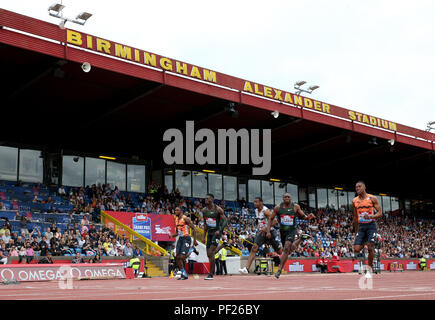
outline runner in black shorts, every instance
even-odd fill
[[[197,245],[196,236],[196,230],[194,225],[190,219],[184,215],[180,207],[175,207],[175,225],[176,233],[170,235],[172,238],[178,235],[178,239],[176,247],[176,254],[175,258],[179,271],[177,272],[177,276],[178,280],[186,280],[188,277],[186,272],[184,268],[186,259],[189,254],[192,247]],[[190,236],[190,229],[192,231],[194,238],[192,244],[192,239]]]
[[[227,219],[222,208],[214,204],[214,196],[211,194],[207,194],[205,200],[205,208],[202,209],[202,213],[204,221],[204,234],[207,234],[206,241],[207,255],[209,260],[210,266],[209,274],[204,280],[213,280],[213,272],[215,264],[215,254],[221,249],[225,246],[225,242],[223,245],[219,245],[219,241],[222,235],[222,231],[223,231],[227,223]]]
[[[315,218],[315,217],[311,212],[307,217],[298,204],[291,202],[291,197],[289,193],[285,193],[283,196],[283,203],[275,207],[268,223],[266,236],[269,240],[272,236],[270,231],[271,223],[276,216],[281,227],[280,228],[281,241],[284,245],[284,250],[281,259],[280,268],[274,276],[279,279],[282,270],[287,260],[289,254],[299,246],[303,239],[303,237],[301,237],[296,240],[295,239],[297,232],[297,228],[295,219],[297,215],[304,220],[309,220]]]
[[[239,269],[239,272],[243,274],[249,274],[249,269],[254,259],[259,248],[264,244],[268,244],[272,246],[275,252],[276,252],[280,255],[282,252],[282,247],[277,234],[273,228],[270,232],[270,238],[266,237],[268,220],[272,214],[268,208],[263,205],[263,200],[259,197],[254,198],[254,204],[256,215],[257,225],[259,230],[258,231],[252,247],[250,253],[246,267],[242,269]],[[277,224],[276,218],[273,224],[273,225]]]
[[[377,231],[376,219],[382,217],[382,210],[376,197],[366,193],[366,187],[364,182],[360,181],[356,183],[356,192],[358,196],[354,198],[352,203],[354,208],[354,231],[356,234],[354,246],[354,253],[361,258],[361,254],[360,253],[366,243],[368,244],[368,264],[370,268],[366,274],[366,278],[371,278],[371,271],[373,267],[374,251],[374,244]]]

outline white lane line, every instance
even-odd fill
[[[414,296],[429,295],[435,295],[435,292],[431,293],[427,293],[411,294],[398,295],[382,296],[368,297],[358,298],[344,299],[347,300],[372,300],[385,298],[389,298],[406,297]]]

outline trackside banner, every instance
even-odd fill
[[[123,224],[134,230],[145,237],[153,241],[175,241],[175,239],[169,237],[171,233],[175,233],[174,215],[147,213],[149,214],[127,212],[105,211],[106,213],[114,218]]]
[[[5,265],[0,267],[0,276],[2,281],[9,281],[14,280],[22,282],[31,281],[41,281],[64,280],[68,278],[77,280],[84,279],[111,279],[115,278],[120,279],[125,279],[126,277],[122,263],[114,263],[112,264],[81,264],[59,265],[53,264]]]
[[[381,259],[381,270],[386,271],[393,271],[400,270],[407,271],[414,270],[412,271],[420,270],[418,266],[420,261],[417,259]],[[288,272],[314,272],[319,271],[316,266],[317,259],[289,259],[286,263],[284,269]],[[354,260],[344,259],[336,262],[332,261],[328,263],[335,265],[343,265],[344,268],[340,268],[341,272],[351,272],[354,270],[359,270],[359,266],[358,261]],[[435,260],[431,259],[427,259],[427,268],[430,270],[435,270]],[[348,268],[350,264],[351,268]]]

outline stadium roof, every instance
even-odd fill
[[[366,180],[372,189],[400,195],[434,198],[433,186],[435,167],[435,134],[289,92],[228,75],[70,29],[60,29],[57,25],[0,9],[0,37],[1,67],[3,79],[7,79],[2,88],[3,101],[8,108],[2,108],[2,118],[14,125],[13,130],[1,128],[3,143],[15,143],[123,156],[137,155],[144,159],[152,160],[155,166],[162,164],[162,134],[166,128],[185,128],[185,120],[195,120],[195,128],[272,128],[272,177],[287,177],[304,183],[352,186],[357,179]],[[234,117],[225,109],[229,102],[235,102],[239,117]],[[224,167],[235,173],[250,173],[242,167]],[[91,65],[91,71],[86,73],[80,67],[85,61]],[[276,120],[270,113],[276,110],[281,114]],[[394,140],[393,147],[387,140]]]

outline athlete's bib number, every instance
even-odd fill
[[[207,226],[210,227],[215,227],[217,226],[216,221],[216,219],[214,218],[207,218],[206,221]]]
[[[261,227],[259,228],[266,227],[266,225],[267,225],[265,220],[263,219],[264,220],[259,220],[258,222],[258,226]]]
[[[293,226],[294,224],[294,216],[286,215],[282,215],[280,216],[281,220],[281,224],[287,226]]]
[[[360,212],[359,218],[360,218],[359,222],[364,223],[372,222],[374,220],[372,219],[366,219],[363,217],[367,214],[370,214],[367,212],[362,212],[361,214]]]

